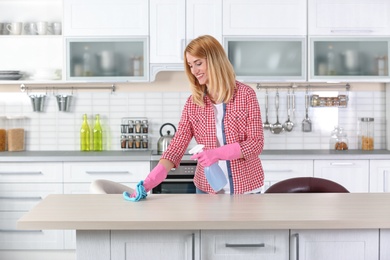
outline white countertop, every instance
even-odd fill
[[[290,194],[225,195],[189,194],[160,195],[156,194],[149,195],[146,200],[138,202],[130,202],[123,199],[121,195],[94,195],[90,194],[74,195],[50,195],[46,198],[20,219],[17,224],[18,229],[35,230],[57,229],[90,230],[170,230],[205,229],[209,230],[256,229],[345,229],[390,228],[390,193],[296,193]]]

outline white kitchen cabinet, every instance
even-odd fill
[[[319,260],[378,260],[379,250],[379,230],[367,230],[291,230],[291,241],[290,252],[291,250],[290,260],[310,260],[314,259]]]
[[[381,229],[379,230],[380,234],[380,239],[379,237],[380,243],[380,252],[379,259],[382,260],[390,259],[390,246],[389,248],[390,240],[390,229]]]
[[[162,70],[183,70],[184,53],[184,49],[188,42],[201,35],[209,34],[213,36],[222,43],[222,28],[221,24],[222,18],[222,0],[189,0],[185,1],[181,0],[150,0],[150,56],[151,70],[150,80],[153,81],[157,73]]]
[[[209,230],[201,231],[201,259],[214,260],[230,260],[228,259],[241,260],[263,259],[272,260],[284,260],[289,258],[289,230],[245,230],[227,231],[219,230],[215,231]]]
[[[369,192],[369,177],[370,173],[369,164],[369,160],[314,160],[314,177],[318,177],[328,179],[338,183],[345,187],[345,188],[351,192]]]
[[[390,161],[388,160],[370,160],[370,192],[390,192]]]
[[[64,183],[75,183],[79,182],[84,183],[89,183],[97,179],[108,179],[112,181],[121,182],[132,182],[137,183],[141,180],[145,179],[150,171],[150,161],[140,161],[138,162],[64,162]]]
[[[60,230],[35,230],[31,231],[15,229],[17,220],[30,210],[49,194],[63,194],[62,174],[62,163],[44,163],[40,162],[34,163],[21,162],[15,163],[10,163],[2,162],[0,168],[0,250],[41,250],[56,249],[60,250],[64,248],[64,232]]]
[[[53,22],[62,22],[62,0],[35,0],[27,1],[17,0],[13,1],[7,0],[0,0],[0,23],[4,23],[23,22],[23,28],[20,35],[9,35],[8,29],[0,32],[0,66],[1,70],[14,70],[19,72],[23,76],[18,80],[1,80],[1,83],[6,84],[16,83],[27,80],[32,81],[39,80],[35,77],[38,72],[46,71],[55,72],[40,80],[51,81],[57,81],[61,80],[62,59],[63,51],[62,35],[54,35],[50,32],[46,35],[27,35],[26,29],[24,29],[26,23],[42,21],[47,22],[50,27]]]
[[[266,190],[272,185],[280,181],[291,178],[298,177],[313,177],[313,160],[262,160],[262,164],[264,172],[265,177],[264,184],[264,190]]]
[[[230,36],[236,35],[240,36],[244,35],[251,36],[289,36],[306,35],[306,0],[293,0],[289,1],[277,0],[223,0],[223,36]]]
[[[249,82],[268,81],[306,81],[306,56],[307,50],[305,37],[224,37],[224,45],[230,61],[234,67],[238,80]]]
[[[390,37],[309,37],[309,77],[310,81],[333,81],[362,82],[366,81],[373,82],[390,82],[389,68],[390,66],[388,57],[390,50]]]
[[[66,38],[66,79],[74,81],[147,81],[149,74],[149,49],[147,37],[137,38],[139,37],[91,38]]]
[[[390,2],[387,0],[361,0],[357,1],[351,0],[310,0],[308,3],[308,35],[329,35],[333,36],[344,35],[349,35],[372,36],[376,35],[389,36],[390,34]]]
[[[17,162],[19,163],[7,162],[1,162],[0,175],[0,183],[35,183],[58,182],[62,183],[63,174],[62,169],[62,163],[56,162],[49,162],[41,163],[43,162],[29,163],[25,163]]]
[[[67,36],[148,36],[149,30],[148,1],[140,0],[64,0],[64,35]]]
[[[177,230],[173,231],[123,231],[119,230],[111,231],[89,231],[77,230],[77,259],[84,259],[105,260],[110,259],[114,260],[139,259],[184,260],[183,259],[199,260],[200,248],[199,250],[200,232],[198,231]],[[99,246],[96,246],[98,240]]]

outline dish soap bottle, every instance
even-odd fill
[[[83,121],[80,132],[80,150],[83,151],[90,151],[90,130],[87,119],[87,115],[85,113],[83,116]]]
[[[103,143],[102,128],[100,122],[100,116],[98,113],[95,117],[95,122],[93,130],[93,147],[94,151],[102,151],[103,149]]]
[[[205,176],[210,185],[215,192],[217,192],[221,190],[227,183],[227,181],[226,177],[224,173],[218,164],[218,161],[210,166],[206,167],[204,167]],[[191,154],[196,154],[203,151],[202,148],[203,150],[204,145],[199,144],[201,145],[197,145],[188,152]]]

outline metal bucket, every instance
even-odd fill
[[[30,97],[34,113],[35,112],[43,112],[44,110],[44,106],[46,95],[32,95],[28,96]]]
[[[57,102],[59,111],[68,112],[70,111],[70,108],[72,97],[71,95],[56,95]]]

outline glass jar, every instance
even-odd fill
[[[8,117],[7,143],[8,149],[8,151],[24,151],[25,149],[25,137],[24,122],[25,118],[22,116],[16,116],[14,117]]]
[[[149,131],[148,120],[143,120],[142,123],[142,133],[148,133]]]
[[[0,117],[0,151],[5,151],[6,149],[6,117],[4,116],[2,117]]]
[[[348,150],[348,140],[347,135],[343,128],[338,126],[334,126],[334,128],[331,133],[330,142],[330,149],[333,150]]]
[[[127,139],[126,135],[122,135],[121,138],[120,143],[121,141],[121,149],[126,149],[127,143]]]
[[[144,149],[148,149],[148,136],[147,135],[143,135],[142,138],[142,148]]]
[[[141,133],[141,131],[142,125],[140,120],[136,120],[135,123],[134,127],[135,129],[135,133]]]
[[[362,150],[374,150],[374,118],[366,117],[358,119],[358,148]]]

